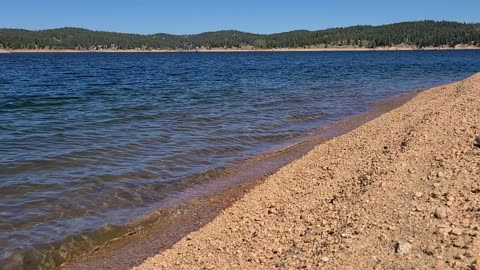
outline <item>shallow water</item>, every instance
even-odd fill
[[[51,266],[52,260],[56,262],[65,260],[78,243],[72,237],[82,238],[92,246],[115,236],[104,232],[127,230],[122,225],[149,212],[164,201],[192,185],[215,178],[222,169],[233,166],[243,160],[286,144],[321,126],[365,111],[373,102],[405,92],[459,80],[480,70],[480,51],[416,51],[412,52],[292,52],[220,53],[154,53],[0,54],[0,251],[0,264],[22,259],[24,264]],[[42,251],[50,244],[63,251],[56,255]]]

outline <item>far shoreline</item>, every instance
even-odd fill
[[[213,52],[359,52],[366,51],[364,52],[379,51],[429,51],[462,50],[480,50],[480,47],[474,46],[442,47],[423,47],[423,48],[399,46],[394,46],[390,47],[378,47],[374,48],[356,47],[341,47],[319,48],[285,48],[263,49],[247,49],[235,48],[225,49],[221,48],[203,49],[194,49],[190,50],[180,49],[154,49],[150,50],[138,49],[113,49],[91,50],[56,49],[0,49],[0,54],[17,53],[165,53],[194,52],[204,53]]]

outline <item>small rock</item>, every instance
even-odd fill
[[[463,234],[463,229],[456,227],[452,228],[452,229],[450,233],[454,235],[459,236]]]
[[[437,199],[438,199],[442,196],[441,195],[438,191],[435,191],[431,193],[431,197]]]
[[[459,248],[463,248],[465,246],[465,242],[463,241],[464,240],[460,238],[456,240],[451,244],[455,247]]]
[[[277,214],[277,212],[275,208],[271,208],[267,210],[269,211],[266,213],[270,214],[274,214],[273,215]]]
[[[435,210],[434,215],[437,219],[444,219],[448,216],[447,209],[444,207],[440,207]]]
[[[326,256],[323,256],[319,259],[323,262],[328,262],[329,260],[330,259]]]
[[[472,270],[476,270],[480,269],[480,266],[475,262],[471,264],[468,266],[468,269]]]
[[[423,212],[425,209],[420,205],[416,205],[414,210],[417,212]]]
[[[465,218],[461,221],[461,225],[465,228],[469,228],[471,223],[470,219],[466,218]]]
[[[400,241],[395,244],[395,252],[400,255],[405,255],[409,253],[412,247],[411,243],[405,242]]]
[[[361,186],[367,186],[371,184],[371,177],[369,175],[363,174],[365,175],[362,175],[358,178],[360,182]]]
[[[423,195],[423,193],[421,192],[415,192],[415,197],[418,198],[422,197]]]
[[[480,147],[480,136],[477,136],[475,139],[475,143],[477,147]]]
[[[451,232],[451,228],[447,227],[442,227],[438,229],[437,232],[440,235],[446,235],[450,233]]]
[[[431,246],[429,246],[427,247],[422,251],[427,255],[432,256],[435,254],[435,248]]]

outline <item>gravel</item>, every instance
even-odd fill
[[[171,248],[147,260],[136,269],[322,269],[479,269],[480,255],[480,195],[475,189],[479,187],[480,159],[478,148],[472,148],[472,134],[480,134],[480,73],[463,81],[423,91],[402,106],[373,120],[351,132],[323,143],[301,158],[289,164],[270,176],[208,224]],[[408,147],[402,147],[402,142],[408,142]]]

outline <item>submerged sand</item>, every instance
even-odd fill
[[[373,120],[351,132],[320,145],[301,158],[280,169],[201,229],[188,235],[169,249],[147,260],[135,269],[300,269],[480,269],[480,147],[475,144],[475,137],[480,135],[480,73],[462,81],[424,91],[402,106]]]

